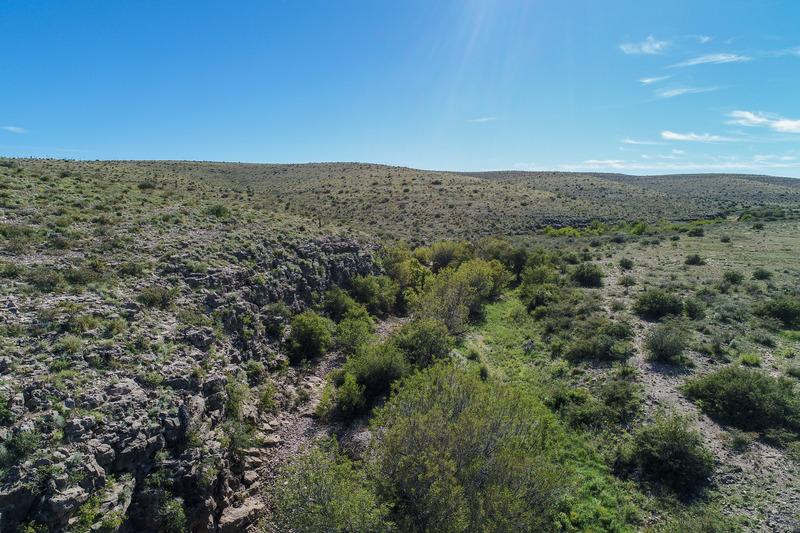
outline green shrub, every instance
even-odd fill
[[[760,370],[732,366],[721,369],[700,377],[688,380],[682,390],[691,399],[699,403],[703,409],[722,421],[745,431],[754,431],[763,432],[769,429],[783,428],[795,432],[800,431],[800,399],[797,394],[794,382],[787,378],[774,378]]]
[[[209,215],[220,219],[224,219],[229,218],[232,214],[230,208],[224,205],[220,204],[216,204],[210,206],[206,208],[205,212]]]
[[[761,359],[759,355],[754,353],[742,353],[739,359],[741,364],[752,367],[760,365]]]
[[[640,386],[634,382],[624,379],[612,379],[601,387],[600,392],[600,396],[606,408],[606,417],[618,423],[625,422],[629,420],[638,413],[641,403]]]
[[[225,414],[227,418],[234,420],[241,419],[244,411],[244,402],[248,395],[249,389],[247,383],[236,380],[233,376],[229,376],[226,386],[227,399],[225,405]]]
[[[728,270],[723,273],[723,281],[724,281],[732,285],[737,285],[742,282],[744,278],[743,274],[737,271],[732,270]]]
[[[245,362],[244,368],[250,383],[255,384],[259,383],[263,379],[265,372],[265,365],[260,361],[251,359]]]
[[[11,402],[9,398],[4,394],[0,394],[0,426],[4,426],[12,424],[16,420],[16,416],[14,414],[11,410]]]
[[[463,241],[441,241],[433,244],[430,248],[430,257],[431,267],[434,273],[445,268],[458,268],[461,264],[474,258],[473,244]]]
[[[336,441],[330,438],[315,440],[301,450],[300,454],[293,457],[283,469],[269,494],[276,510],[270,515],[277,531],[292,531],[296,533],[338,532],[355,533],[389,532],[394,530],[393,524],[388,520],[389,507],[380,503],[370,482],[345,455],[339,452]]]
[[[40,432],[36,430],[25,430],[14,434],[3,443],[0,447],[0,465],[8,466],[21,461],[40,448],[42,443],[42,437]]]
[[[701,227],[697,226],[692,228],[687,232],[687,236],[694,237],[702,237],[704,234],[704,229]]]
[[[295,365],[305,359],[313,359],[324,355],[331,346],[331,334],[329,322],[324,318],[309,310],[296,316],[291,323],[291,334],[288,340],[290,361]]]
[[[767,280],[771,279],[773,274],[769,270],[762,268],[757,268],[753,273],[753,279],[760,280]]]
[[[148,307],[154,308],[167,309],[171,307],[180,291],[179,287],[174,287],[171,289],[157,285],[153,285],[142,289],[136,298],[139,302]]]
[[[561,298],[562,293],[562,289],[556,285],[551,283],[536,285],[525,285],[523,282],[523,286],[520,292],[520,300],[525,303],[528,311],[532,311],[541,307],[547,306],[553,303],[557,303]]]
[[[689,298],[684,301],[684,310],[687,316],[693,320],[697,320],[705,317],[706,311],[705,305],[701,301],[694,298]]]
[[[269,412],[276,412],[277,408],[277,405],[275,397],[277,392],[274,384],[270,381],[266,381],[263,385],[261,390],[258,394],[258,399],[257,406],[259,410]]]
[[[720,241],[723,243],[730,243],[731,239],[729,235],[725,234],[720,237]]]
[[[654,320],[661,318],[667,315],[679,315],[682,311],[683,307],[683,303],[679,296],[667,292],[659,288],[655,288],[640,294],[633,306],[633,311],[642,318]]]
[[[161,530],[165,533],[182,533],[186,531],[186,518],[182,498],[165,497],[158,509],[156,513],[156,522],[161,526]]]
[[[800,302],[797,298],[783,297],[783,298],[766,302],[758,306],[754,311],[755,315],[771,317],[781,321],[786,327],[795,327],[800,326]]]
[[[582,263],[572,272],[571,277],[572,280],[579,285],[585,287],[602,287],[603,271],[599,266],[589,263]]]
[[[692,254],[688,256],[687,257],[684,262],[687,265],[704,265],[705,261],[703,260],[699,254]]]
[[[322,308],[334,322],[339,323],[346,315],[359,316],[367,314],[366,308],[361,304],[357,303],[346,291],[336,286],[334,286],[326,291],[322,304]]]
[[[398,297],[400,290],[399,286],[393,280],[387,276],[379,276],[370,275],[366,276],[356,276],[351,279],[350,293],[356,301],[365,305],[370,314],[381,317],[386,316],[394,307]]]
[[[619,447],[616,465],[617,472],[629,475],[636,471],[641,472],[645,479],[654,483],[660,483],[679,493],[692,493],[706,483],[714,468],[715,460],[713,454],[704,447],[700,435],[691,429],[689,420],[678,415],[660,417],[651,424],[643,426],[636,431],[629,440]]]
[[[337,343],[341,350],[348,354],[354,353],[360,348],[370,343],[376,328],[368,316],[358,317],[348,317],[341,320],[336,329],[337,333]]]
[[[511,385],[482,381],[476,372],[468,372],[453,365],[440,363],[410,377],[379,413],[374,421],[373,432],[376,437],[374,470],[380,493],[393,507],[400,531],[484,531],[490,524],[502,531],[543,531],[549,529],[553,511],[562,487],[562,471],[551,447],[556,428],[543,405]]]
[[[658,324],[651,333],[645,340],[645,347],[649,353],[650,357],[654,360],[662,362],[681,362],[683,353],[688,344],[688,338],[685,325],[678,322],[668,322],[663,324]]]
[[[358,384],[364,388],[364,395],[369,400],[389,392],[393,382],[408,375],[411,371],[411,367],[404,353],[394,344],[390,342],[386,342],[362,348],[356,355],[349,358],[343,369],[347,373],[353,375]]]
[[[573,341],[564,353],[564,358],[573,362],[584,359],[596,359],[604,361],[625,360],[633,355],[633,348],[630,342],[617,339],[612,336],[605,333],[581,337]]]
[[[632,259],[625,257],[627,258],[622,258],[619,263],[620,268],[623,270],[631,270],[633,267],[634,263]]]
[[[452,346],[452,338],[444,324],[434,318],[421,318],[405,324],[393,334],[389,341],[405,354],[408,361],[419,368],[423,368],[438,360],[448,357]]]
[[[355,376],[349,373],[345,373],[343,381],[337,389],[336,396],[337,407],[345,416],[350,416],[359,412],[364,408],[366,401],[364,393],[365,389],[365,385],[359,385]]]
[[[30,285],[35,289],[42,292],[53,292],[60,288],[64,283],[64,279],[61,273],[52,267],[40,265],[28,268],[25,272],[23,277],[24,281]]]

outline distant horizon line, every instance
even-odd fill
[[[795,179],[800,179],[799,177],[772,174],[737,172],[684,172],[645,174],[589,170],[585,171],[573,170],[540,170],[500,169],[469,170],[465,171],[459,170],[426,169],[402,165],[397,165],[359,161],[312,161],[300,163],[295,162],[289,163],[254,162],[225,160],[160,159],[94,159],[26,156],[18,157],[0,155],[0,159],[17,160],[35,160],[71,162],[114,162],[197,163],[286,166],[335,164],[340,165],[368,165],[395,168],[401,168],[426,172],[437,172],[459,174],[491,173],[506,172],[535,174],[540,173],[566,174],[609,175],[621,175],[635,177],[697,176],[717,176],[721,175],[734,176],[748,176]]]

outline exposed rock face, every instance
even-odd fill
[[[309,243],[241,250],[229,264],[200,273],[183,268],[180,256],[174,256],[139,286],[177,287],[174,307],[164,310],[136,302],[136,291],[118,300],[75,296],[68,303],[88,315],[126,322],[125,342],[105,341],[100,333],[69,352],[49,354],[58,365],[0,358],[0,373],[9,374],[15,368],[28,369],[15,375],[15,387],[0,384],[0,394],[7,402],[8,417],[0,427],[0,444],[21,442],[22,437],[40,438],[9,467],[0,482],[0,531],[16,531],[19,524],[33,521],[62,531],[88,519],[90,528],[126,532],[159,530],[170,513],[181,513],[192,532],[243,532],[264,510],[263,477],[271,475],[262,455],[280,442],[269,422],[279,423],[267,407],[259,404],[259,386],[269,379],[276,385],[275,400],[280,408],[294,408],[295,393],[268,372],[283,365],[286,359],[280,354],[283,328],[290,318],[275,311],[274,303],[283,302],[296,312],[317,300],[331,285],[347,285],[352,276],[379,272],[371,251],[350,240],[324,238]],[[35,309],[17,301],[4,319],[36,322]],[[184,309],[196,314],[197,323],[183,323],[175,317]],[[52,368],[70,368],[70,372],[55,380]],[[43,342],[55,343],[61,334],[44,333]],[[59,443],[37,448],[36,442]],[[40,303],[56,309],[60,302]]]

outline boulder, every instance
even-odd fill
[[[189,327],[183,330],[183,334],[187,341],[194,346],[200,349],[205,349],[212,345],[216,340],[216,336],[214,333],[212,328],[207,326],[200,326],[196,327]]]
[[[264,509],[264,503],[256,499],[246,500],[240,507],[228,507],[224,509],[220,518],[218,528],[219,533],[234,533],[242,531],[257,518],[258,514]]]

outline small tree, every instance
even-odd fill
[[[324,354],[331,347],[331,336],[330,325],[328,321],[314,312],[309,310],[297,315],[291,323],[291,334],[289,340],[289,349],[290,360],[294,365],[305,359],[316,358]]]

